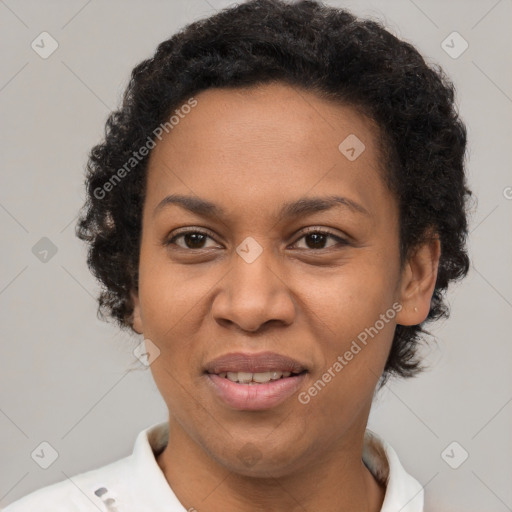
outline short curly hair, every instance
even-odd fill
[[[159,45],[154,55],[134,68],[120,108],[110,114],[105,127],[105,138],[90,151],[86,177],[87,197],[76,228],[77,236],[89,244],[87,265],[103,286],[99,297],[98,317],[112,317],[121,328],[132,328],[134,303],[129,292],[138,290],[138,268],[148,154],[134,161],[134,150],[155,141],[155,128],[168,121],[170,114],[194,94],[212,87],[249,87],[276,81],[314,92],[320,96],[354,107],[375,121],[380,129],[380,146],[385,158],[385,180],[397,201],[400,214],[400,256],[402,264],[415,248],[434,232],[442,244],[437,278],[427,319],[420,325],[408,326],[397,325],[391,349],[381,378],[392,376],[411,377],[423,369],[416,348],[426,333],[422,324],[450,314],[444,295],[450,281],[465,277],[470,264],[465,247],[467,236],[467,203],[471,192],[467,187],[464,166],[466,142],[466,129],[457,112],[453,85],[438,65],[429,65],[412,45],[397,38],[376,21],[358,18],[348,11],[310,0],[288,3],[283,0],[252,0],[222,10],[210,17],[191,23]]]

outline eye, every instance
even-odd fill
[[[338,245],[348,245],[348,242],[344,239],[328,231],[321,229],[316,228],[312,228],[302,235],[295,244],[300,240],[305,239],[307,247],[304,249],[309,250],[316,250],[329,248],[334,246],[337,244],[334,244],[329,247],[324,246],[327,239],[331,238],[336,241]]]
[[[190,230],[186,231],[183,231],[164,242],[166,246],[174,244],[183,249],[202,249],[207,248],[203,246],[205,240],[209,238],[213,240],[211,236],[207,233],[203,231],[197,230]],[[175,241],[181,239],[182,237],[185,245],[176,244]]]
[[[199,230],[189,230],[180,232],[164,242],[165,246],[175,245],[183,249],[198,250],[208,248],[203,245],[208,238],[213,240],[209,233]],[[335,241],[339,245],[349,245],[346,240],[326,230],[315,228],[311,228],[294,243],[297,244],[299,240],[305,239],[307,247],[303,249],[310,250],[320,250],[335,246],[335,244],[325,248],[325,243],[329,238]],[[183,238],[184,246],[175,242]]]

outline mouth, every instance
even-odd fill
[[[206,365],[204,372],[209,388],[222,403],[233,409],[252,411],[269,409],[282,403],[289,398],[300,389],[309,371],[305,365],[294,359],[278,354],[269,352],[255,354],[239,353],[228,354],[215,359]]]

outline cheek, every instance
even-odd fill
[[[370,406],[374,391],[383,370],[392,342],[395,326],[394,317],[396,313],[392,306],[387,307],[379,297],[359,296],[354,293],[340,299],[340,307],[333,308],[327,300],[318,309],[320,317],[317,322],[318,331],[316,335],[317,345],[321,352],[322,363],[310,377],[307,388],[300,398],[300,403],[309,408],[307,417],[322,418],[343,428],[353,419],[360,416],[365,408]]]
[[[321,382],[316,387],[322,390],[318,394],[317,403],[329,403],[336,408],[338,403],[346,407],[359,407],[358,403],[362,398],[371,396],[373,389],[381,374],[391,346],[395,328],[395,320],[398,304],[394,299],[396,269],[388,268],[384,265],[364,264],[362,258],[360,266],[355,264],[339,269],[319,287],[313,288],[317,291],[308,295],[308,305],[313,313],[307,322],[314,322],[316,327],[314,335],[322,352],[322,367],[312,378],[326,382],[325,390]]]
[[[210,285],[208,272],[193,265],[177,265],[172,263],[164,250],[159,247],[151,247],[149,243],[143,244],[140,255],[139,276],[139,294],[141,305],[142,316],[146,329],[160,331],[164,329],[172,333],[173,326],[179,327],[180,321],[207,293]]]
[[[361,257],[352,261],[347,264],[336,269],[328,275],[324,275],[321,279],[302,277],[304,303],[318,315],[323,324],[329,327],[332,335],[339,334],[341,340],[345,340],[355,337],[364,329],[371,326],[378,320],[379,316],[391,308],[395,297],[395,290],[398,278],[397,269],[383,263],[377,264],[373,259]]]

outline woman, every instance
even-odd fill
[[[380,25],[313,1],[252,0],[190,25],[159,46],[154,56],[135,67],[121,107],[108,118],[105,140],[91,150],[87,180],[88,198],[76,233],[90,245],[88,265],[105,287],[99,299],[101,311],[145,338],[139,357],[149,366],[169,411],[169,419],[139,433],[132,456],[37,491],[6,508],[6,512],[59,510],[160,511],[219,511],[292,510],[412,512],[423,511],[423,490],[419,482],[405,471],[391,445],[366,428],[373,396],[390,376],[411,377],[422,369],[416,351],[425,324],[448,313],[443,297],[451,281],[463,277],[468,271],[466,202],[469,195],[464,174],[466,131],[455,110],[453,87],[441,70],[429,67],[413,47],[390,34]]]

